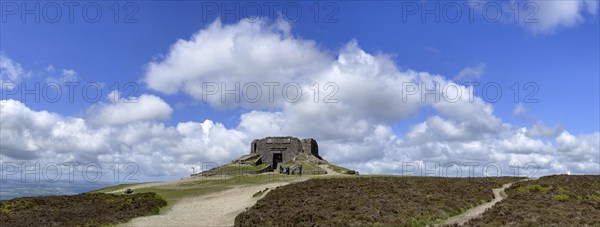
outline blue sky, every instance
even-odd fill
[[[173,162],[157,169],[170,169],[169,174],[181,177],[189,168],[203,161],[227,162],[247,150],[245,147],[253,138],[273,134],[289,134],[301,137],[315,135],[322,145],[325,158],[369,173],[397,173],[401,161],[462,161],[466,145],[491,143],[496,145],[481,150],[493,149],[494,154],[482,151],[474,160],[505,163],[515,161],[544,160],[540,165],[546,174],[559,172],[598,173],[598,131],[600,126],[600,26],[598,21],[598,1],[549,1],[481,2],[479,6],[463,6],[463,2],[288,2],[275,8],[276,16],[269,18],[265,5],[270,3],[260,2],[262,19],[252,24],[241,17],[256,15],[241,11],[224,15],[207,10],[214,2],[178,1],[120,2],[118,22],[114,21],[114,2],[98,2],[102,16],[96,24],[85,20],[81,13],[85,3],[75,8],[73,21],[69,21],[66,6],[62,5],[62,16],[56,24],[45,18],[54,16],[39,14],[20,15],[24,5],[17,4],[17,13],[11,12],[13,6],[3,1],[0,48],[3,64],[2,81],[22,82],[30,86],[71,75],[70,81],[103,83],[103,96],[108,96],[112,86],[118,82],[121,94],[129,93],[121,87],[128,82],[136,83],[138,89],[131,95],[140,98],[145,94],[149,103],[159,106],[142,117],[111,115],[107,109],[116,110],[123,107],[104,98],[92,103],[83,101],[78,93],[74,103],[63,97],[56,103],[23,100],[19,95],[9,95],[5,88],[2,99],[11,99],[38,119],[45,110],[67,125],[80,118],[91,140],[100,134],[107,136],[97,140],[114,140],[123,128],[159,125],[166,130],[178,128],[185,121],[202,128],[208,120],[239,137],[228,135],[233,141],[203,140],[206,150],[199,149],[194,157],[193,146],[188,151],[166,151],[158,145],[132,142],[121,157],[111,142],[89,149],[80,145],[81,150],[62,151],[47,142],[23,147],[5,141],[36,141],[35,135],[49,135],[41,132],[57,126],[41,126],[40,133],[29,133],[35,136],[23,138],[27,131],[39,132],[35,124],[6,122],[22,118],[12,118],[7,112],[2,113],[2,149],[5,160],[47,161],[50,153],[66,159],[104,162]],[[280,77],[283,82],[288,77],[300,83],[315,80],[315,78],[339,78],[340,102],[361,111],[368,106],[352,100],[365,99],[379,109],[349,116],[347,121],[354,123],[337,127],[366,124],[366,130],[352,135],[330,132],[323,128],[286,129],[286,126],[269,130],[244,127],[246,123],[268,124],[288,122],[291,126],[298,119],[310,119],[293,111],[300,104],[255,105],[244,103],[230,106],[199,100],[197,95],[185,87],[190,81],[228,82],[255,80],[262,72],[247,76],[239,72],[253,72],[261,68],[233,64],[234,73],[227,68],[210,70],[192,66],[210,61],[210,54],[227,51],[210,42],[219,42],[205,37],[194,39],[194,33],[221,34],[228,29],[239,36],[268,39],[269,35],[280,35],[278,44],[292,45],[287,51],[304,51],[324,59],[315,63],[287,52],[269,51],[263,63],[274,68],[282,67],[295,73]],[[366,54],[377,63],[396,68],[389,71],[381,66],[371,85],[385,81],[404,81],[403,76],[417,82],[431,81],[438,74],[446,83],[471,81],[486,84],[499,83],[503,95],[497,103],[484,102],[473,109],[492,107],[489,116],[459,114],[438,105],[418,104],[404,108],[408,104],[395,102],[401,94],[383,91],[380,95],[368,94],[378,90],[356,90],[344,77],[320,76],[330,60],[332,65],[348,52],[348,56]],[[436,134],[436,125],[453,126],[456,130],[471,130],[468,134],[485,134],[483,137],[465,135],[450,139]],[[499,120],[492,131],[473,132],[480,128],[470,121],[479,117]],[[482,11],[483,6],[500,6],[503,10],[497,22],[485,21],[493,16]],[[177,48],[177,40],[189,43],[188,63],[174,58],[186,48]],[[157,83],[178,80],[180,73],[184,86],[166,87]],[[522,23],[532,11],[523,7],[527,4],[536,9],[532,18],[538,21],[533,23]],[[141,175],[170,178],[140,166]],[[503,142],[523,144],[523,150],[514,151],[503,146]],[[27,2],[25,7],[44,9],[49,2]],[[456,15],[449,4],[459,4],[461,16],[457,23],[451,21]],[[531,98],[540,102],[524,103],[523,100],[536,86],[537,92]],[[520,100],[514,101],[512,84],[519,83]],[[432,132],[422,130],[423,138],[409,137],[417,132],[420,124]],[[422,15],[425,7],[440,15],[437,23],[433,14]],[[294,7],[298,6],[302,16],[291,22],[285,19],[295,18]],[[511,4],[521,7],[516,23]],[[69,144],[72,138],[57,138],[51,142]],[[475,96],[484,99],[481,87],[474,88]],[[236,3],[216,4],[219,11]],[[426,73],[427,77],[414,78],[412,72]],[[378,133],[378,125],[385,136],[367,139]],[[127,13],[132,13],[132,23],[125,23]],[[165,131],[150,136],[158,141]],[[305,43],[305,48],[296,49],[292,44]],[[315,22],[315,7],[319,7],[319,20]],[[283,62],[272,59],[290,59],[298,62]],[[470,109],[456,104],[449,108]],[[238,6],[253,7],[242,1]],[[473,9],[474,21],[467,16]],[[434,153],[423,152],[423,150],[440,150]],[[239,45],[239,50],[253,50]],[[363,162],[349,156],[363,157]],[[6,104],[3,111],[15,106]],[[321,129],[323,133],[310,133]]]

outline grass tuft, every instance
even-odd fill
[[[267,191],[270,189],[268,187],[263,190],[255,193],[254,193],[252,197],[257,198],[255,197],[260,197],[262,195]]]

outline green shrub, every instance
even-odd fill
[[[596,194],[594,195],[590,195],[586,196],[589,197],[587,198],[593,201],[600,201],[600,194]]]
[[[14,202],[2,203],[0,205],[0,213],[7,214],[14,212],[12,211],[17,211],[29,208],[29,207],[33,206],[33,203],[29,201],[11,200],[9,200]]]
[[[569,191],[564,188],[560,186],[556,187],[556,188],[559,192],[564,193],[568,192]]]
[[[551,190],[552,188],[551,186],[547,186],[536,184],[532,184],[534,185],[529,185],[521,187],[520,186],[517,190],[520,192],[541,192],[545,193]]]
[[[569,199],[569,195],[563,194],[555,194],[557,195],[553,195],[554,200],[555,199],[562,200],[567,200]]]
[[[268,186],[267,188],[264,189],[264,190],[254,193],[252,197],[258,197],[265,193],[265,192],[269,190]]]

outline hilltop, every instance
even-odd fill
[[[358,172],[333,164],[322,158],[319,154],[319,150],[317,141],[311,138],[303,139],[287,136],[281,137],[269,137],[254,140],[250,147],[250,153],[232,161],[226,165],[218,166],[206,171],[191,176],[233,175],[250,174],[257,174],[269,172],[276,172],[281,168],[289,167],[294,169],[292,175],[301,173],[294,170],[302,165],[302,173],[313,175],[327,174],[328,170],[343,174],[358,174]]]

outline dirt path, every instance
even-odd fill
[[[326,176],[334,176],[343,175],[343,174],[336,172],[330,168],[329,167],[328,165],[322,164],[318,166],[327,172]]]
[[[267,184],[247,186],[241,186],[219,192],[201,196],[189,198],[174,204],[172,208],[163,214],[136,218],[127,223],[121,226],[232,226],[237,215],[245,210],[245,208],[252,206],[260,197],[253,197],[254,194],[267,188],[272,189],[293,182],[276,182]]]
[[[269,188],[271,190],[277,187],[310,179],[314,177],[303,177],[288,181],[284,181],[258,185],[245,185],[239,186],[226,190],[201,196],[186,198],[176,203],[167,211],[163,214],[135,218],[128,222],[119,226],[232,226],[236,216],[247,208],[255,204],[255,202],[267,193],[265,193],[260,197],[252,197],[255,193]],[[173,185],[177,185],[185,181],[195,179],[183,179],[179,181],[147,183],[132,186],[128,188],[135,189],[150,187]],[[321,166],[329,173],[326,175],[341,175],[326,166]],[[112,191],[111,193],[121,193],[124,189]]]
[[[511,186],[514,183],[507,183],[509,184],[504,184],[501,188],[493,189],[493,193],[495,198],[491,201],[472,208],[461,214],[451,217],[444,222],[443,225],[452,225],[456,224],[461,225],[474,218],[477,217],[497,203],[506,198],[505,189]]]

